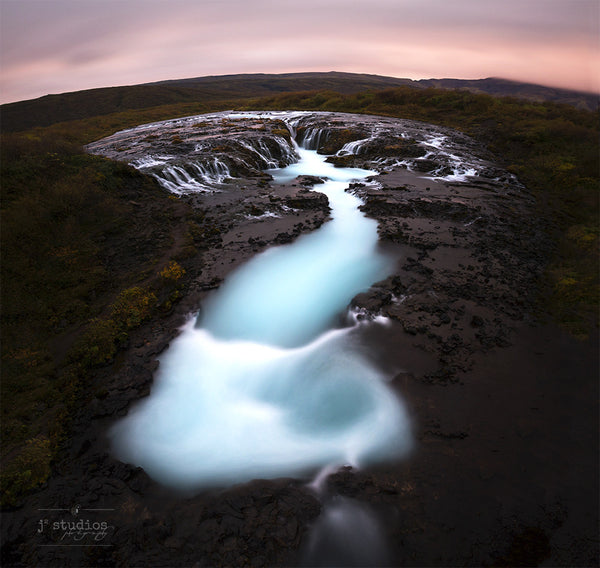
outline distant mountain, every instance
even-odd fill
[[[498,96],[512,96],[540,102],[547,101],[569,104],[583,109],[594,110],[598,108],[598,95],[517,82],[496,78],[476,80],[442,79],[415,80],[364,74],[334,72],[310,73],[224,75],[172,80],[139,85],[95,89],[47,96],[36,99],[6,104],[0,107],[1,128],[4,132],[23,130],[38,126],[48,126],[55,123],[129,110],[147,108],[170,104],[198,102],[213,103],[232,101],[289,92],[325,90],[348,94],[372,90],[382,90],[400,87],[458,89]]]
[[[244,74],[217,76],[212,76],[156,82],[148,85],[173,86],[187,88],[192,88],[223,93],[227,93],[230,97],[264,96],[286,92],[292,92],[322,90],[328,90],[346,94],[351,94],[368,90],[378,90],[409,85],[413,87],[415,82],[409,79],[397,78],[366,74],[335,72],[307,72],[301,73],[267,74]]]
[[[329,90],[346,94],[351,94],[367,90],[375,90],[406,86],[421,88],[431,87],[444,89],[467,90],[472,92],[489,94],[493,96],[510,96],[540,102],[546,101],[569,104],[587,110],[597,110],[599,101],[599,95],[527,83],[522,83],[500,78],[490,78],[474,80],[450,79],[431,79],[415,80],[374,75],[337,72],[310,73],[264,74],[252,74],[213,76],[156,82],[149,85],[173,86],[211,91],[227,92],[231,96],[247,96],[248,91],[252,91],[254,97],[285,92],[324,90]]]
[[[543,102],[547,101],[572,105],[578,108],[593,111],[598,110],[600,95],[558,88],[542,86],[535,84],[518,82],[500,78],[488,78],[476,80],[444,79],[432,79],[416,81],[417,83],[431,87],[447,89],[466,90],[476,93],[484,93],[496,96],[508,96],[525,99],[537,102]]]

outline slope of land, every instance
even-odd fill
[[[225,75],[173,80],[141,85],[103,88],[68,93],[48,95],[37,99],[6,104],[1,106],[2,127],[3,131],[20,131],[36,126],[47,126],[55,123],[128,110],[141,109],[176,103],[194,103],[208,105],[260,96],[301,91],[329,91],[342,94],[351,94],[406,86],[421,89],[431,87],[464,90],[496,96],[511,96],[539,102],[549,101],[569,104],[583,109],[594,110],[598,109],[598,95],[491,78],[479,80],[437,79],[414,81],[409,79],[339,72],[319,73],[308,73]]]
[[[499,97],[506,96],[529,100],[535,102],[553,102],[571,105],[584,110],[597,110],[599,106],[599,94],[588,93],[553,87],[542,86],[536,84],[513,81],[501,78],[486,78],[475,80],[447,79],[430,79],[416,81],[420,84],[438,88],[465,90],[475,93],[484,93]]]
[[[432,87],[453,90],[461,90],[500,97],[508,96],[538,102],[552,102],[568,104],[586,110],[598,110],[599,95],[595,94],[498,78],[490,78],[470,80],[448,78],[416,80],[365,74],[329,72],[321,73],[256,74],[192,78],[159,82],[154,85],[165,85],[186,88],[211,89],[239,96],[246,96],[249,90],[255,92],[257,96],[284,92],[326,90],[347,94],[406,86],[423,89]]]

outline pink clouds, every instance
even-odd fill
[[[169,0],[2,0],[1,97],[3,102],[40,96],[47,93],[205,75],[252,72],[351,71],[415,78],[444,77],[471,78],[496,76],[579,89],[600,91],[600,61],[598,45],[598,2],[594,0],[371,0],[355,4],[342,0],[279,0]]]

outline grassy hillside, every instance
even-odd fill
[[[169,198],[153,179],[143,176],[131,167],[84,153],[81,147],[55,137],[4,135],[2,143],[2,211],[1,226],[2,380],[0,384],[2,407],[2,505],[17,504],[20,495],[46,480],[52,459],[67,436],[70,418],[89,382],[92,370],[111,361],[132,330],[146,318],[168,307],[175,289],[165,270],[171,275],[173,257],[164,255],[179,241],[183,250],[192,242],[184,236],[191,212],[183,202]],[[175,269],[173,276],[183,273]]]
[[[334,73],[296,73],[279,75],[257,74],[253,75],[233,75],[176,80],[142,85],[103,88],[46,96],[37,99],[7,104],[1,106],[2,130],[6,132],[20,131],[39,126],[47,126],[57,123],[130,110],[145,109],[169,104],[194,103],[213,106],[228,100],[237,100],[265,95],[296,91],[329,89],[342,93],[353,93],[366,90],[382,89],[405,84],[411,80],[356,74]]]
[[[472,80],[450,79],[429,79],[415,80],[364,74],[330,72],[328,73],[304,73],[235,75],[193,78],[160,82],[154,85],[173,86],[209,90],[214,93],[226,93],[233,97],[246,97],[250,93],[259,96],[288,92],[327,90],[346,94],[408,86],[414,88],[423,89],[432,87],[453,90],[461,90],[498,96],[511,96],[537,102],[554,102],[568,104],[584,110],[598,110],[600,95],[507,80],[500,78],[491,78]]]
[[[221,94],[226,93],[233,97],[260,96],[288,92],[294,92],[314,90],[329,90],[345,94],[350,94],[368,90],[378,90],[415,84],[413,80],[366,74],[331,72],[324,73],[310,72],[305,73],[267,74],[248,74],[204,77],[165,81],[153,85],[165,85],[201,89],[209,89],[213,92]]]
[[[182,273],[172,261],[185,265],[185,255],[194,253],[192,240],[185,236],[194,215],[184,203],[165,194],[154,182],[126,166],[83,153],[82,145],[115,131],[146,122],[234,107],[242,109],[306,109],[360,112],[415,119],[458,128],[487,145],[534,192],[557,247],[540,295],[540,311],[548,313],[575,335],[584,337],[598,321],[598,266],[599,114],[551,103],[543,104],[460,91],[403,87],[346,94],[333,91],[294,92],[233,100],[231,90],[210,100],[162,103],[157,89],[153,107],[135,108],[135,98],[120,100],[120,112],[108,112],[118,99],[109,89],[105,106],[80,107],[83,118],[45,126],[45,118],[25,132],[3,135],[0,175],[2,194],[2,447],[4,504],[16,503],[19,495],[43,483],[49,473],[52,460],[68,432],[69,416],[93,370],[111,360],[132,329],[146,318],[159,314],[175,297]],[[180,257],[164,256],[174,243],[181,243]]]
[[[131,110],[145,109],[170,104],[194,103],[211,106],[220,105],[222,109],[225,102],[283,93],[323,90],[344,94],[352,94],[408,86],[417,89],[432,87],[463,90],[500,96],[514,96],[536,101],[547,101],[567,103],[588,110],[597,110],[599,96],[498,79],[467,80],[447,79],[414,80],[365,74],[331,72],[325,73],[253,74],[216,76],[174,80],[142,85],[103,88],[46,96],[37,99],[7,104],[0,107],[3,132],[21,131],[38,126],[48,126],[56,123]]]
[[[177,87],[153,86],[126,86],[124,87],[102,88],[84,91],[45,96],[38,99],[6,104],[0,108],[2,128],[3,132],[14,132],[40,126],[48,126],[56,123],[75,120],[129,110],[133,110],[184,102],[200,101],[213,97],[202,90]]]
[[[421,80],[417,83],[427,87],[464,90],[476,93],[489,94],[498,97],[509,96],[536,102],[553,102],[571,105],[583,110],[595,111],[599,108],[600,98],[598,94],[588,93],[513,81],[500,78],[488,78],[477,80],[438,79]]]

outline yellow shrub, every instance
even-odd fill
[[[50,463],[52,456],[50,440],[42,436],[27,440],[22,451],[4,469],[2,476],[2,505],[14,505],[20,495],[46,482],[51,472]]]
[[[167,280],[177,281],[184,276],[185,272],[181,265],[175,261],[171,261],[168,266],[163,269],[159,274],[159,276]]]
[[[151,315],[152,308],[156,304],[157,300],[156,296],[151,292],[146,289],[139,287],[135,287],[124,290],[120,293],[117,299],[111,306],[111,317],[120,328],[131,329],[138,326]]]

